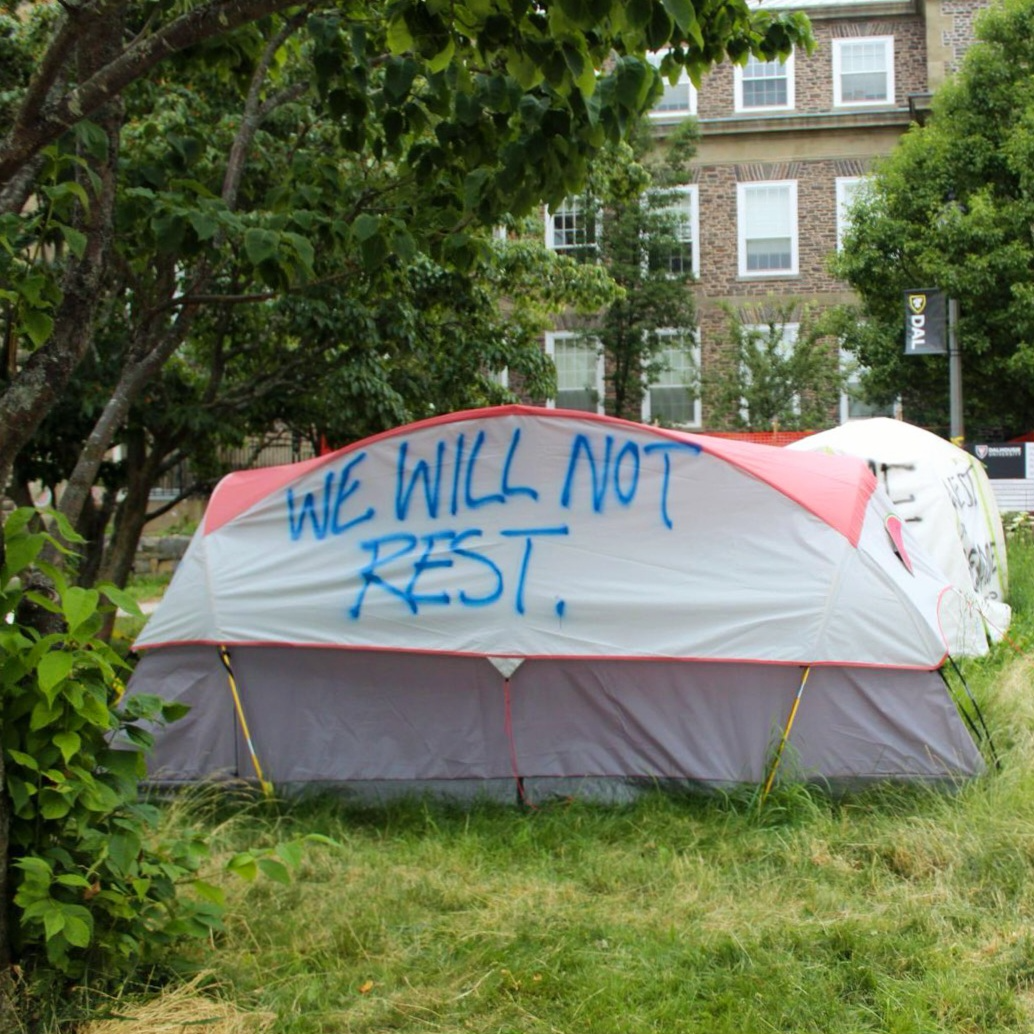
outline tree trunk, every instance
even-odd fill
[[[197,313],[197,306],[184,304],[172,324],[162,331],[156,328],[144,334],[140,349],[132,349],[133,356],[123,369],[120,379],[84,445],[61,499],[60,510],[75,525],[78,521],[87,495],[95,481],[102,461],[120,426],[124,423],[132,405],[143,389],[158,373],[175,351],[186,339]],[[262,102],[262,89],[270,66],[278,49],[304,22],[304,16],[298,15],[283,26],[278,34],[266,44],[263,55],[254,70],[240,125],[234,140],[224,176],[221,197],[229,210],[235,209],[246,160],[259,126],[270,113],[300,95],[308,86],[303,83],[293,84]],[[184,294],[188,297],[204,290],[211,277],[211,267],[203,261]]]
[[[132,437],[136,440],[130,442],[128,463],[129,471],[124,495],[117,510],[111,541],[100,571],[100,580],[124,587],[132,570],[140,538],[147,521],[150,491],[157,477],[157,470],[165,450],[152,450],[151,455],[145,455],[146,447],[143,442],[143,435],[141,431]]]
[[[54,335],[31,355],[0,395],[0,487],[8,483],[16,458],[65,389],[91,342],[95,314],[111,244],[121,124],[123,117],[121,102],[114,100],[99,111],[97,121],[107,136],[108,152],[104,161],[93,166],[100,184],[83,219],[82,229],[87,237],[82,259],[71,259],[62,287],[64,297],[55,315]],[[81,45],[80,76],[89,77],[93,67],[104,63],[119,46],[120,25],[107,24],[105,32],[86,34]],[[84,184],[89,192],[89,180]]]
[[[95,584],[104,559],[106,547],[106,528],[116,508],[117,490],[106,489],[100,506],[95,502],[92,494],[87,497],[87,503],[77,528],[84,541],[78,548],[80,556],[76,579],[79,585],[87,587]]]

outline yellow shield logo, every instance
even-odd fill
[[[928,297],[924,294],[910,294],[908,297],[908,304],[911,311],[917,315],[922,314],[925,309]]]

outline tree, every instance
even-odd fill
[[[843,380],[839,366],[839,355],[826,318],[816,318],[809,308],[792,301],[771,301],[740,312],[726,308],[729,348],[722,353],[721,362],[708,368],[702,378],[702,394],[712,428],[763,431],[776,430],[814,430],[834,423]],[[796,327],[792,336],[787,328]]]
[[[605,408],[612,415],[628,419],[639,419],[645,391],[667,367],[666,353],[674,340],[684,350],[690,350],[696,311],[691,287],[692,269],[678,187],[688,182],[688,164],[694,153],[697,134],[695,123],[685,123],[658,145],[647,126],[640,125],[630,141],[609,147],[595,163],[580,202],[586,212],[599,212],[598,231],[585,258],[599,262],[622,292],[584,327],[584,337],[602,351],[606,383]]]
[[[658,76],[643,58],[644,51],[672,45],[662,69],[667,75],[685,67],[696,76],[713,61],[754,52],[770,57],[811,41],[803,17],[752,10],[744,0],[727,3],[650,2],[540,5],[511,12],[478,2],[441,7],[413,0],[384,4],[347,2],[329,8],[289,5],[280,0],[212,0],[178,15],[139,9],[127,0],[88,0],[68,5],[36,59],[29,82],[18,81],[0,127],[0,210],[6,247],[1,270],[12,331],[6,367],[12,375],[0,398],[0,483],[6,484],[14,459],[63,390],[89,346],[99,286],[110,255],[117,169],[129,88],[153,83],[159,64],[193,48],[233,57],[247,70],[262,64],[261,44],[290,30],[305,33],[304,75],[291,85],[313,91],[325,123],[355,155],[389,158],[400,181],[416,180],[426,187],[423,205],[404,213],[379,211],[376,192],[365,196],[350,225],[338,228],[360,247],[367,265],[408,256],[425,241],[440,260],[462,264],[472,259],[471,224],[490,224],[506,211],[518,214],[579,189],[591,156],[607,140],[616,140],[659,88]],[[254,263],[274,279],[292,259],[290,240],[251,229]],[[187,282],[169,322],[191,320],[206,291]],[[59,264],[38,245],[58,233],[66,245]],[[48,189],[62,210],[24,208]],[[164,359],[159,348],[135,378],[144,381]],[[10,359],[19,344],[30,353],[20,365]],[[254,140],[240,136],[242,157]],[[96,454],[103,434],[90,444]]]
[[[853,351],[866,371],[864,382],[867,400],[885,405],[900,395],[905,416],[916,423],[948,429],[948,364],[944,356],[922,357],[904,355],[904,290],[937,287],[959,303],[958,341],[962,351],[965,424],[970,431],[1009,437],[1034,428],[1034,213],[1034,79],[1034,2],[1009,0],[982,13],[976,27],[977,42],[968,50],[958,74],[936,93],[929,121],[912,127],[892,154],[875,167],[870,186],[852,208],[851,225],[833,270],[857,289],[862,301],[855,311],[842,315],[845,346]]]
[[[541,335],[558,309],[571,306],[596,312],[615,292],[604,271],[548,252],[540,242],[489,242],[496,259],[461,275],[420,259],[383,281],[357,276],[314,293],[255,304],[218,307],[200,315],[183,345],[148,387],[115,437],[122,459],[105,463],[79,529],[88,539],[76,581],[90,586],[98,579],[124,586],[144,524],[154,516],[149,492],[164,473],[188,463],[191,476],[183,494],[205,494],[226,471],[225,450],[263,436],[274,424],[287,427],[316,448],[325,441],[338,445],[440,412],[514,400],[497,378],[503,369],[535,395],[553,394],[553,368],[541,350]],[[109,345],[83,362],[74,378],[75,393],[52,412],[16,466],[16,484],[38,481],[55,487],[71,464],[92,416],[123,362],[123,348]],[[110,537],[100,534],[100,522],[112,524]],[[97,369],[100,356],[106,356],[106,369]]]
[[[643,52],[671,45],[661,71],[699,73],[722,57],[777,56],[811,43],[804,17],[756,10],[744,0],[603,0],[506,6],[474,0],[447,5],[419,0],[298,4],[287,0],[214,0],[164,8],[125,0],[21,3],[0,25],[0,314],[4,328],[0,402],[0,486],[6,487],[14,464],[67,393],[78,368],[99,342],[125,359],[73,471],[73,499],[86,500],[102,458],[142,395],[215,307],[298,298],[313,302],[333,279],[361,274],[384,286],[399,269],[419,270],[418,255],[448,276],[469,271],[487,250],[485,230],[507,213],[518,216],[580,189],[591,159],[606,142],[617,142],[661,87]],[[77,699],[84,691],[70,652],[30,624],[12,622],[4,634],[18,646],[17,661],[5,669],[4,701],[60,690]],[[28,929],[51,947],[89,948],[92,935],[82,914],[58,906],[64,929],[45,901]],[[61,831],[71,841],[52,850],[73,860],[104,837],[89,815]],[[296,157],[285,183],[264,179],[263,131],[281,157]],[[6,716],[2,731],[6,745],[27,742],[32,713]],[[146,151],[148,142],[164,156],[129,181],[123,158]],[[217,139],[230,157],[216,180],[203,145]],[[189,133],[141,116],[157,107],[191,123]],[[77,648],[88,654],[95,622],[76,626]],[[228,122],[223,96],[240,101],[237,123]],[[52,868],[32,891],[53,896]],[[33,772],[34,753],[16,747],[23,768]],[[0,799],[0,842],[11,804]],[[43,779],[67,779],[56,760]],[[36,677],[43,664],[62,676],[56,681]],[[78,607],[57,607],[57,620],[82,613]],[[439,370],[444,381],[453,368],[444,349]],[[68,739],[50,743],[67,762]],[[96,781],[89,762],[76,783]],[[336,141],[333,153],[319,154],[327,139]],[[162,257],[152,269],[143,255]],[[9,944],[0,927],[0,953]]]

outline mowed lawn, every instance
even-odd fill
[[[206,973],[189,994],[229,1005],[244,1029],[310,1034],[318,1032],[497,1032],[761,1034],[772,1032],[927,1034],[1034,1030],[1034,661],[1034,540],[1023,530],[1010,540],[1014,629],[991,657],[962,666],[995,743],[998,761],[985,776],[945,792],[894,784],[839,798],[814,787],[780,786],[764,801],[755,787],[713,796],[648,795],[628,806],[563,800],[535,808],[413,800],[365,808],[332,798],[271,804],[203,795],[170,806],[167,821],[204,824],[218,862],[236,851],[315,831],[337,845],[308,844],[289,884],[211,874],[229,898],[225,930],[206,945],[189,947],[186,962]],[[118,1004],[123,1016],[141,1012],[140,1030],[160,1030],[155,1019],[142,1020],[144,999],[127,997]],[[137,1034],[130,1020],[113,1029]]]

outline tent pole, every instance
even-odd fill
[[[265,780],[263,773],[245,716],[236,681],[231,665],[229,653],[225,645],[220,645],[219,649],[222,662],[227,672],[229,684],[233,698],[236,711],[255,771],[264,795],[268,798],[273,797],[273,786]]]
[[[810,673],[810,665],[805,668],[794,700],[763,791],[762,800],[766,798],[771,789],[797,713],[804,688]]]

